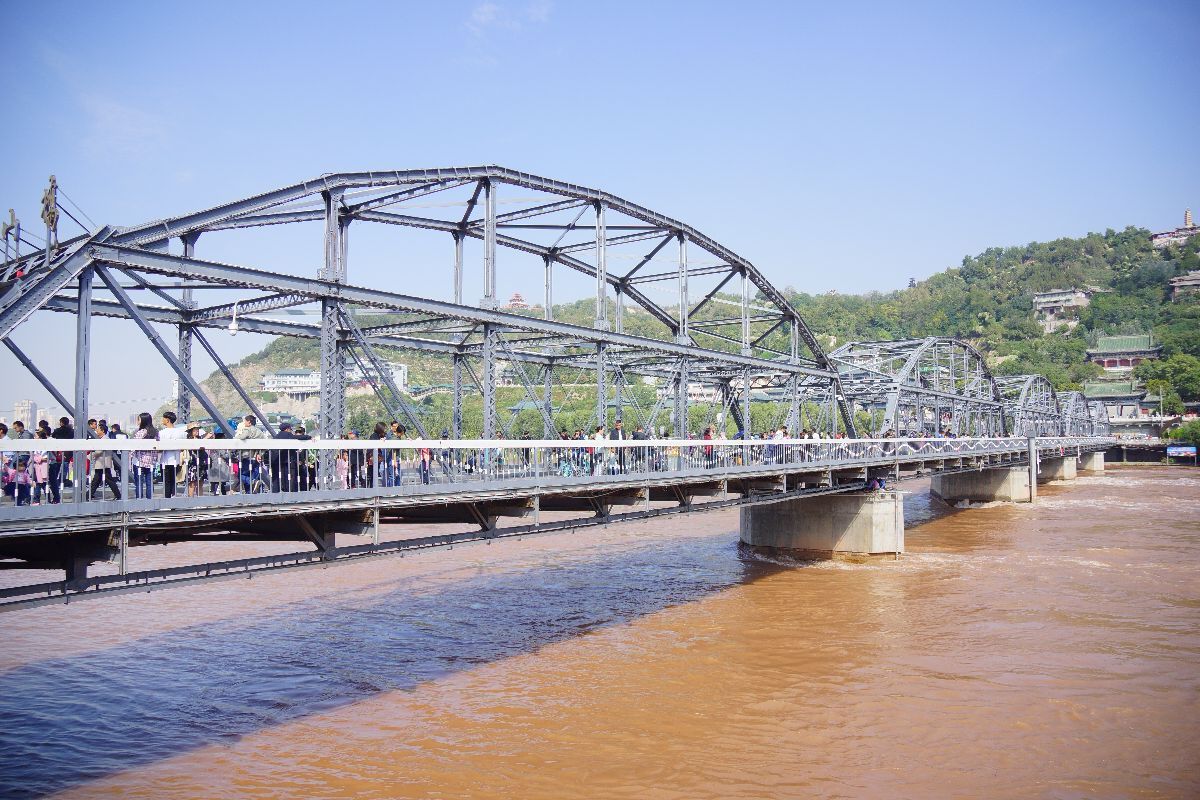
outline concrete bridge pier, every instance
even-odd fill
[[[1032,502],[1036,496],[1036,482],[1031,480],[1029,466],[1019,466],[937,475],[931,480],[931,493],[948,503],[953,504],[964,500],[977,503],[996,502]]]
[[[1039,480],[1043,482],[1048,481],[1067,481],[1075,479],[1077,472],[1076,468],[1077,462],[1075,456],[1043,458],[1039,469]]]
[[[740,521],[742,542],[755,547],[788,552],[807,558],[834,558],[850,556],[895,555],[904,552],[904,523],[902,494],[894,491],[873,491],[817,496],[742,507]]]
[[[1088,472],[1103,472],[1105,468],[1105,453],[1102,451],[1094,452],[1084,453],[1079,456],[1079,469]]]

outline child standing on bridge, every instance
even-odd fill
[[[32,478],[28,471],[27,462],[18,460],[15,467],[4,467],[4,483],[13,487],[16,506],[30,505]]]
[[[49,466],[54,456],[53,451],[41,450],[32,452],[30,461],[33,484],[33,503],[41,506],[43,497],[49,498]],[[36,436],[37,440],[48,440],[48,435],[44,430],[38,429]]]

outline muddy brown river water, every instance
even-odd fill
[[[737,512],[714,512],[226,582],[0,614],[0,796],[176,798],[295,797],[434,798],[1195,798],[1200,785],[1200,471],[1128,467],[1043,490],[1038,503],[949,510],[929,498],[924,484],[907,485],[908,553],[894,563],[805,563],[759,558],[737,548]]]

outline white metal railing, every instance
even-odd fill
[[[169,498],[202,497],[257,494],[278,495],[281,503],[298,493],[398,494],[425,491],[424,486],[457,487],[504,480],[588,484],[618,476],[629,478],[712,473],[716,477],[797,469],[820,469],[1028,452],[1029,438],[784,439],[778,440],[413,440],[181,439],[0,440],[5,489],[0,504],[10,507],[26,501],[44,505],[71,501],[77,490],[63,487],[64,477],[85,481],[84,502],[159,509],[173,506]],[[1035,439],[1039,452],[1066,453],[1116,442],[1109,438],[1046,437]],[[318,474],[318,453],[334,451],[332,473]],[[45,513],[22,509],[23,514]]]

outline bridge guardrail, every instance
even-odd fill
[[[144,440],[138,439],[0,440],[5,491],[0,500],[7,516],[14,505],[31,506],[18,512],[22,517],[49,513],[57,495],[66,503],[75,490],[51,485],[56,476],[61,484],[68,453],[73,464],[88,464],[80,476],[86,481],[85,503],[170,509],[174,498],[208,497],[216,505],[223,496],[256,494],[282,496],[317,491],[322,497],[366,489],[388,489],[390,494],[403,494],[406,489],[435,484],[450,488],[506,479],[547,479],[585,485],[600,476],[691,477],[709,470],[717,478],[762,472],[864,467],[906,461],[1027,453],[1030,440],[1016,437],[997,438],[807,439],[745,440],[704,439],[596,440],[386,440],[212,439]],[[1094,437],[1046,437],[1035,440],[1039,452],[1063,454],[1106,446],[1116,440]],[[317,451],[336,450],[335,474],[317,475]]]

